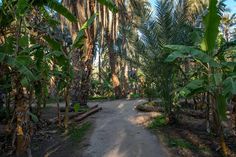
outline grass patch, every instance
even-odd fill
[[[80,126],[75,126],[75,125],[70,128],[69,131],[70,138],[75,141],[80,141],[85,135],[87,131],[91,128],[92,124],[88,122],[85,123]]]
[[[141,94],[134,93],[132,94],[130,94],[130,98],[135,99],[142,97],[139,95]]]
[[[147,102],[142,105],[146,106],[158,106],[158,103],[154,101],[149,101],[151,102]]]
[[[115,100],[116,99],[115,96],[111,95],[113,96],[95,96],[89,97],[89,100],[93,101],[106,100]]]
[[[157,129],[155,128],[166,126],[167,124],[166,117],[164,116],[159,116],[155,118],[154,119],[149,125],[148,128],[153,129]]]
[[[168,138],[168,146],[171,147],[188,148],[186,149],[195,149],[195,146],[194,146],[189,142],[184,139],[180,138]]]
[[[182,148],[192,150],[190,151],[196,152],[209,153],[211,152],[209,148],[205,146],[198,147],[194,145],[186,140],[181,138],[175,138],[167,137],[168,142],[167,140],[167,142],[168,146],[174,148],[174,147],[178,148]]]

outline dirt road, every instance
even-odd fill
[[[156,115],[153,113],[138,113],[135,109],[135,105],[144,101],[145,100],[129,100],[131,101],[123,100],[118,100],[114,101],[109,101],[98,104],[103,107],[102,111],[94,115],[95,123],[95,127],[91,136],[88,141],[88,145],[82,153],[82,157],[168,157],[168,153],[166,151],[161,145],[155,136],[153,135],[141,125],[143,123],[152,116]]]

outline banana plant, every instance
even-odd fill
[[[16,138],[14,138],[12,143],[16,143],[16,152],[17,156],[21,156],[29,146],[30,140],[32,133],[32,127],[30,119],[37,121],[36,116],[31,112],[29,110],[28,98],[26,93],[31,92],[35,90],[36,97],[40,98],[40,96],[46,97],[47,83],[50,76],[49,59],[47,54],[53,51],[48,51],[49,47],[44,43],[48,42],[41,36],[49,36],[50,34],[44,28],[40,28],[40,23],[42,23],[50,29],[50,25],[47,19],[51,20],[46,13],[45,15],[45,7],[51,9],[64,16],[69,20],[73,22],[77,21],[73,15],[57,1],[33,1],[27,0],[11,1],[3,0],[0,9],[0,26],[1,32],[0,39],[1,37],[0,52],[0,61],[1,67],[7,67],[6,73],[10,74],[10,79],[12,88],[12,92],[15,96],[15,106],[14,115],[16,123],[12,124],[12,123],[9,124],[12,128],[13,133],[16,134]]]
[[[28,98],[26,93],[34,91],[39,108],[42,103],[42,99],[46,97],[49,79],[53,76],[57,77],[59,81],[58,86],[58,90],[64,92],[67,109],[66,115],[68,113],[69,99],[68,93],[73,74],[71,66],[70,53],[73,48],[82,48],[84,44],[84,30],[90,26],[96,16],[95,14],[87,21],[79,32],[76,41],[69,48],[62,46],[63,41],[59,41],[49,30],[55,30],[60,23],[56,20],[48,13],[51,11],[56,14],[60,14],[66,18],[71,22],[77,22],[76,17],[57,0],[46,0],[42,1],[26,0],[11,1],[7,0],[2,0],[0,7],[0,67],[6,67],[4,73],[9,75],[11,88],[11,92],[15,95],[15,104],[14,116],[16,120],[16,124],[11,124],[13,133],[16,134],[16,138],[14,138],[12,143],[16,143],[16,152],[17,156],[21,156],[29,146],[32,127],[30,119],[36,122],[38,118],[31,112],[29,110]],[[99,2],[107,6],[115,12],[115,5],[108,0]],[[56,64],[55,70],[51,70],[50,66],[52,61]],[[68,118],[65,118],[65,127],[67,127]]]
[[[220,137],[220,142],[223,154],[227,156],[229,152],[224,140],[223,130],[221,122],[226,119],[226,114],[227,100],[230,99],[233,94],[236,94],[236,74],[234,70],[236,63],[232,61],[227,60],[224,56],[225,52],[222,48],[218,48],[216,44],[217,37],[219,32],[220,17],[217,0],[211,0],[209,6],[208,13],[203,17],[203,21],[205,26],[205,31],[204,36],[201,43],[199,47],[194,47],[182,45],[170,45],[164,46],[168,49],[172,50],[172,53],[166,58],[165,62],[171,62],[177,64],[181,63],[181,61],[188,60],[196,65],[198,65],[203,69],[201,74],[197,77],[192,77],[188,84],[179,90],[179,95],[186,97],[198,93],[209,93],[208,105],[211,104],[213,115],[212,119],[215,126],[214,130]]]

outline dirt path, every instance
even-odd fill
[[[82,157],[166,157],[168,156],[166,151],[159,143],[156,136],[152,135],[149,131],[143,128],[140,124],[144,123],[151,116],[155,116],[152,114],[146,114],[137,112],[134,107],[139,103],[143,102],[143,100],[133,100],[129,101],[125,100],[115,100],[117,101],[112,101],[100,103],[103,108],[102,111],[94,115],[95,121],[95,127],[93,132],[88,142],[88,146],[84,149]]]

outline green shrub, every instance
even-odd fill
[[[140,98],[140,94],[136,93],[134,93],[130,95],[130,98],[135,98],[133,99],[137,98]]]
[[[188,148],[186,149],[195,149],[195,147],[189,142],[184,139],[178,138],[168,138],[168,145],[171,147]]]
[[[69,134],[72,140],[79,141],[84,137],[87,131],[91,128],[92,124],[88,122],[85,123],[78,127],[79,126],[72,126],[69,130]]]
[[[163,126],[167,125],[166,117],[164,116],[159,116],[157,117],[150,123],[148,127],[151,129],[155,129],[159,127],[163,127]]]

